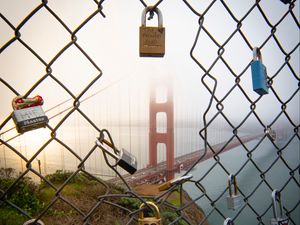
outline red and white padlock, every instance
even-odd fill
[[[42,97],[38,95],[32,98],[25,98],[22,96],[18,96],[13,99],[12,104],[14,111],[12,115],[13,120],[16,126],[16,128],[19,133],[23,133],[28,131],[46,126],[49,120],[47,116],[45,114],[42,108],[43,102],[44,102]]]

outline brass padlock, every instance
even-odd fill
[[[165,53],[165,29],[163,26],[163,20],[161,12],[157,7],[153,9],[153,6],[148,6],[143,10],[141,20],[142,20],[140,30],[140,38],[139,42],[140,57],[163,57]],[[158,27],[147,27],[146,24],[146,13],[153,10],[157,15],[158,17]]]
[[[155,203],[148,201],[147,200],[147,205],[151,206],[155,211],[155,217],[144,217],[144,214],[143,209],[140,213],[138,221],[138,225],[162,225],[160,213],[159,209]],[[145,205],[143,202],[140,206],[140,209],[142,209]]]
[[[159,191],[163,191],[166,190],[175,185],[177,185],[181,183],[181,184],[189,180],[193,177],[191,174],[189,174],[187,175],[173,179],[162,184],[158,187]]]

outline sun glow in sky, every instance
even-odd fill
[[[199,17],[190,10],[183,1],[163,1],[159,7],[163,16],[163,24],[166,30],[166,52],[164,58],[140,58],[138,53],[139,31],[141,16],[144,6],[137,0],[119,1],[106,0],[103,4],[104,19],[99,13],[95,16],[75,34],[77,39],[76,43],[83,49],[101,70],[103,74],[101,78],[95,82],[83,96],[83,99],[103,89],[103,95],[97,95],[83,103],[81,109],[90,117],[94,119],[99,127],[114,124],[126,124],[148,120],[149,82],[154,77],[172,79],[176,120],[192,124],[196,121],[202,121],[202,116],[209,103],[210,94],[201,81],[204,72],[189,56],[199,25]],[[217,1],[204,16],[204,27],[224,49],[223,57],[233,72],[238,75],[242,74],[240,85],[251,101],[257,100],[259,96],[252,90],[251,72],[249,67],[244,71],[252,59],[252,50],[249,46],[262,46],[263,63],[266,65],[269,77],[275,76],[272,86],[283,102],[288,101],[286,112],[295,123],[299,125],[299,91],[289,102],[288,100],[298,88],[299,76],[299,4],[292,9],[298,20],[298,27],[290,13],[276,28],[275,37],[264,43],[271,34],[271,27],[267,24],[258,8],[254,8],[248,16],[243,18],[256,1],[225,1],[237,19],[242,21],[240,29],[249,43],[237,32],[227,43],[228,38],[234,33],[238,25],[225,9],[221,2]],[[30,95],[42,95],[45,101],[44,107],[46,111],[71,98],[70,93],[77,97],[90,83],[100,73],[75,45],[68,48],[54,61],[57,54],[72,41],[70,34],[44,6],[20,28],[20,41],[16,40],[0,53],[0,77],[22,95],[28,92],[35,83],[46,74],[46,66],[20,42],[26,43],[47,64],[51,63],[52,75],[62,83],[69,91],[64,90],[52,77],[47,77]],[[98,8],[94,1],[72,0],[49,0],[47,5],[67,26],[70,31],[73,32]],[[1,4],[0,12],[14,27],[18,27],[29,13],[42,2],[35,0],[20,1],[14,0],[3,0]],[[250,111],[250,103],[237,86],[224,101],[224,114],[237,126]],[[209,36],[202,30],[194,50],[193,55],[207,71],[218,56],[219,49]],[[235,84],[235,77],[220,59],[209,73],[217,79],[216,98],[222,100]],[[257,104],[256,110],[264,124],[270,124],[281,111],[281,105],[271,90],[269,95],[265,95]],[[277,24],[289,7],[280,1],[260,1],[260,6],[271,24]],[[1,92],[0,99],[1,103],[0,120],[2,124],[12,111],[11,102],[15,95],[6,85],[0,83]],[[4,46],[10,40],[15,37],[14,31],[4,20],[0,18],[0,46]],[[193,8],[202,14],[212,1],[190,0],[189,2]],[[74,102],[69,100],[67,104],[60,106],[48,113],[50,117],[71,106]],[[285,52],[292,52],[288,61],[290,66],[284,65],[285,56],[280,49],[277,40]],[[51,128],[57,126],[64,114],[50,121]],[[208,116],[210,118],[217,113],[215,100]],[[214,83],[207,75],[203,81],[212,89]],[[14,126],[11,120],[2,128],[1,133]],[[68,122],[69,127],[76,125],[76,119],[71,118]],[[158,23],[155,18],[146,24],[154,26]],[[257,126],[259,122],[249,123],[248,127]],[[284,116],[281,123],[289,123]],[[149,6],[157,1],[147,1]],[[297,78],[292,73],[290,67],[295,71]]]

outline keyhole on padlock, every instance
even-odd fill
[[[154,15],[154,11],[150,11],[149,14],[148,20],[149,20],[153,19]]]

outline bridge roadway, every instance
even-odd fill
[[[164,180],[167,172],[176,173],[180,172],[180,171],[189,169],[204,153],[204,148],[185,155],[180,156],[175,158],[174,167],[173,171],[166,171],[166,161],[159,163],[154,167],[149,167],[138,170],[134,175],[127,174],[122,177],[129,183],[134,184],[153,183],[157,183]],[[223,150],[220,154],[221,154],[238,146],[241,145],[240,141],[235,137]],[[257,138],[263,135],[247,135],[249,136],[240,137],[243,143],[246,143]],[[216,152],[220,151],[224,146],[227,142],[223,142],[212,146],[213,150]],[[208,148],[208,150],[204,157],[200,160],[203,161],[213,157],[214,153]],[[120,184],[122,182],[120,178],[115,178],[110,180],[111,182]]]

